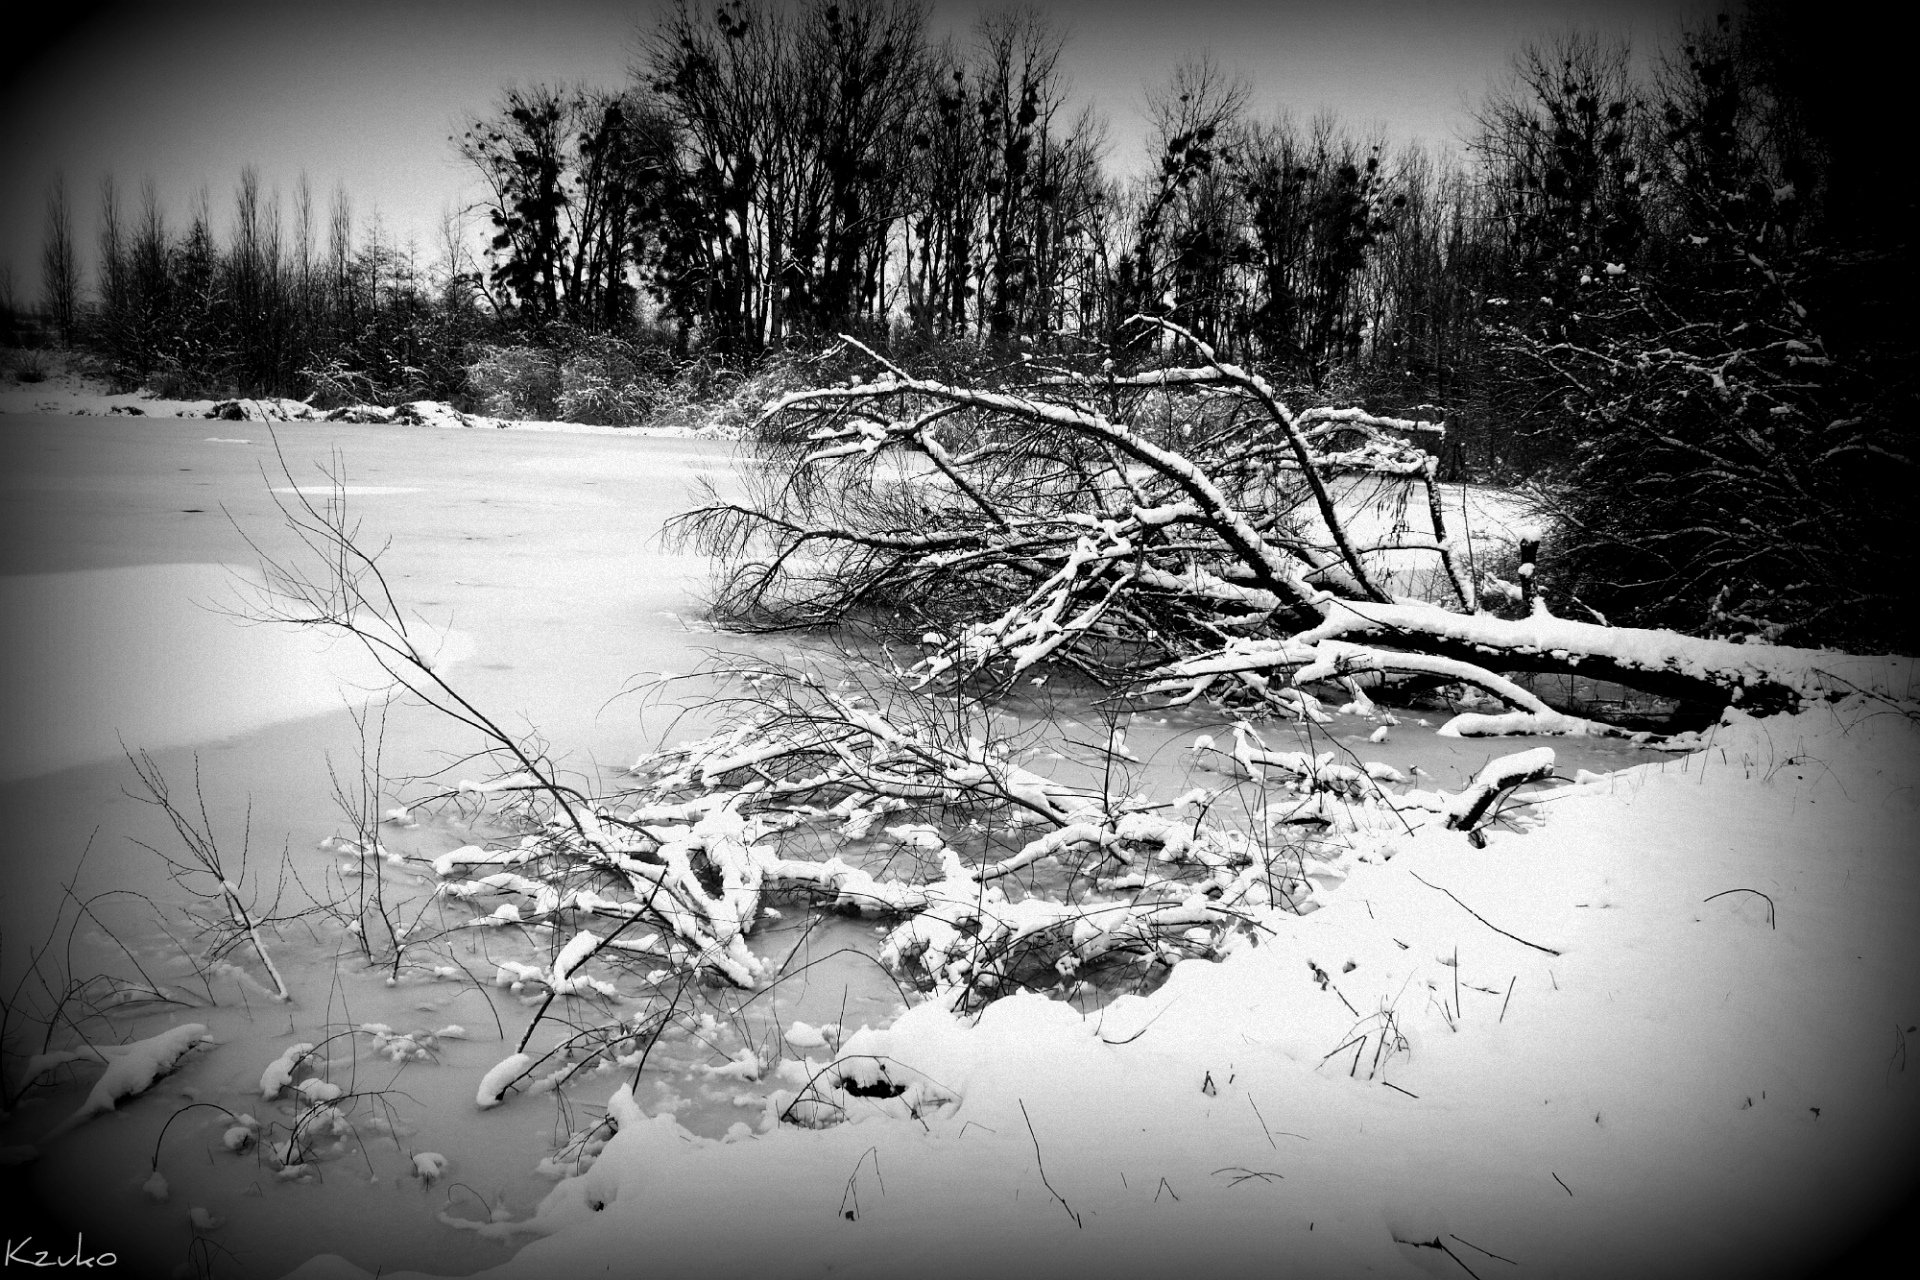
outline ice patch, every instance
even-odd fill
[[[0,705],[0,780],[17,780],[120,757],[123,747],[151,750],[209,742],[369,701],[391,685],[389,678],[353,640],[288,626],[252,624],[231,615],[258,586],[254,576],[221,564],[177,564],[0,577]],[[421,636],[442,668],[471,654],[472,640],[458,631]]]

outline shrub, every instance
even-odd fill
[[[553,420],[556,416],[560,382],[559,366],[551,353],[538,348],[520,345],[481,344],[474,347],[465,373],[477,411],[486,415],[521,420]]]
[[[47,365],[42,353],[32,349],[20,349],[10,353],[7,363],[14,378],[19,382],[31,384],[45,381],[48,375]]]
[[[378,398],[373,379],[367,374],[348,367],[340,355],[336,354],[302,369],[299,374],[310,390],[309,402],[317,408],[330,409],[375,402]]]
[[[665,399],[666,389],[675,372],[668,352],[607,335],[597,334],[574,338],[560,363],[557,414],[564,421],[617,426],[636,426],[650,419]]]

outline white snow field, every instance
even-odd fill
[[[198,980],[136,900],[103,900],[99,916],[183,1002],[89,1022],[86,1043],[180,1047],[173,1070],[27,1155],[101,1090],[81,1052],[6,1117],[12,1239],[116,1253],[123,1274],[336,1277],[416,1275],[901,1276],[1790,1276],[1807,1274],[1911,1197],[1920,1124],[1920,936],[1919,739],[1905,664],[1885,664],[1858,697],[1763,721],[1733,714],[1692,752],[1652,759],[1603,744],[1552,740],[1562,781],[1476,847],[1433,812],[1365,837],[1320,870],[1311,914],[1272,913],[1222,962],[1180,962],[1160,988],[1089,1008],[1019,994],[962,1017],[929,1000],[903,1012],[893,986],[840,946],[875,942],[872,922],[768,917],[763,947],[821,963],[760,999],[713,989],[693,1027],[662,1039],[636,1090],[625,1070],[477,1106],[542,996],[495,977],[530,958],[505,929],[464,930],[454,950],[479,976],[409,972],[390,985],[332,922],[309,918],[272,934],[294,1001],[280,1004],[234,961]],[[68,727],[13,735],[3,778],[5,990],[44,934],[84,849],[79,888],[180,896],[136,838],[166,848],[165,821],[122,793],[135,781],[103,716],[189,795],[196,759],[210,819],[233,848],[250,818],[254,864],[270,888],[284,847],[308,894],[339,889],[362,863],[330,794],[335,774],[354,778],[369,679],[191,603],[250,556],[235,527],[281,551],[270,438],[260,423],[0,416],[0,598],[34,615],[9,619],[7,666],[54,673],[8,684],[9,701],[91,682]],[[714,442],[298,423],[275,427],[299,486],[327,464],[369,491],[349,497],[406,604],[445,637],[461,692],[518,727],[536,727],[577,768],[629,760],[667,727],[621,691],[637,672],[691,669],[702,646],[750,646],[687,628],[702,567],[653,541],[696,473],[725,478],[729,447]],[[1337,727],[1352,749],[1458,792],[1492,759],[1538,742],[1436,740],[1402,717]],[[473,745],[424,711],[395,706],[383,742],[387,774],[426,773]],[[1185,791],[1198,717],[1132,723],[1146,790]],[[481,823],[457,810],[396,816],[380,840],[427,862],[465,849]],[[779,1120],[839,1078],[845,1121],[811,1129]],[[593,1155],[563,1144],[605,1111],[619,1128]],[[387,883],[420,897],[437,878],[396,863]],[[640,1007],[581,991],[581,1016]],[[40,669],[13,658],[14,636],[40,637]],[[89,925],[71,964],[112,954]]]

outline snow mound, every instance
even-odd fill
[[[91,1045],[83,1047],[107,1066],[81,1106],[40,1140],[43,1147],[92,1118],[115,1110],[118,1101],[144,1093],[157,1079],[171,1071],[182,1057],[206,1038],[207,1026],[188,1022],[147,1039],[124,1045]]]

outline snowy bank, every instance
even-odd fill
[[[1920,868],[1910,856],[1920,724],[1879,700],[1856,698],[1762,721],[1732,710],[1695,754],[1561,787],[1525,828],[1497,827],[1483,849],[1435,822],[1345,859],[1342,884],[1313,915],[1269,914],[1264,931],[1221,962],[1186,961],[1153,995],[1121,997],[1093,1016],[1026,994],[959,1018],[934,1001],[845,1040],[837,1058],[789,1059],[770,1071],[757,1136],[746,1141],[701,1140],[616,1091],[608,1107],[622,1127],[589,1170],[560,1184],[530,1220],[484,1227],[533,1241],[489,1277],[584,1273],[642,1256],[659,1275],[1174,1275],[1526,1274],[1577,1277],[1801,1274],[1911,1195],[1920,1081],[1905,1052],[1920,1014]],[[367,1274],[326,1257],[296,1271],[303,1279]]]
[[[456,429],[503,429],[574,434],[601,434],[677,438],[716,438],[733,436],[733,431],[713,426],[674,425],[618,427],[568,422],[521,421],[463,412],[441,401],[421,400],[393,406],[353,405],[324,410],[299,400],[275,397],[187,400],[156,397],[144,392],[113,394],[77,377],[65,376],[45,382],[0,388],[0,414],[34,414],[192,418],[273,423],[317,421],[371,423]]]

